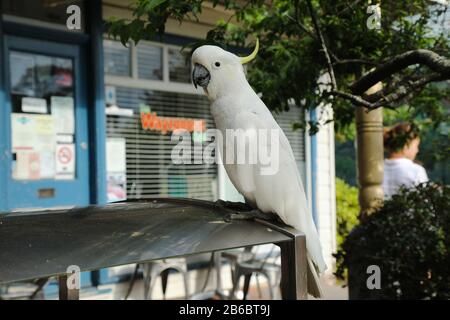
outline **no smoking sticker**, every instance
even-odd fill
[[[74,179],[75,173],[75,151],[74,144],[58,144],[56,147],[56,179]]]
[[[72,160],[72,156],[73,157],[71,148],[66,146],[64,146],[60,148],[58,154],[58,162],[59,160],[61,164],[68,164]]]

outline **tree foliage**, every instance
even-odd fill
[[[255,37],[259,38],[261,44],[258,56],[248,71],[249,82],[260,93],[267,106],[273,110],[284,110],[289,108],[289,101],[295,101],[296,105],[309,107],[332,101],[337,129],[344,130],[354,120],[354,105],[383,106],[393,108],[407,104],[425,117],[431,119],[436,127],[448,117],[448,109],[442,108],[442,98],[450,96],[450,85],[432,86],[428,83],[450,79],[449,36],[448,22],[450,18],[449,7],[436,2],[427,0],[398,1],[394,0],[372,1],[374,5],[379,2],[381,12],[380,29],[367,26],[373,21],[374,15],[369,13],[367,1],[351,0],[258,0],[240,1],[228,0],[222,1],[214,0],[209,2],[214,6],[220,5],[234,12],[233,19],[218,21],[217,26],[209,32],[206,38],[197,44],[216,43],[226,48],[231,45],[252,47]],[[130,40],[152,39],[164,33],[164,27],[168,17],[180,21],[198,18],[205,1],[197,0],[178,1],[174,0],[135,0],[132,20],[114,18],[108,21],[108,30],[112,36],[119,37],[124,45]],[[384,89],[371,97],[364,96],[364,92],[358,92],[371,77],[376,76],[379,70]],[[319,90],[318,79],[326,71],[332,72],[335,83],[332,94]]]

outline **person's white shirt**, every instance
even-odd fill
[[[424,168],[421,166],[406,158],[398,158],[394,159],[385,159],[384,164],[384,172],[383,187],[385,198],[389,198],[393,195],[397,193],[399,189],[402,185],[408,188],[410,188],[420,183],[426,182],[428,181],[428,177]]]

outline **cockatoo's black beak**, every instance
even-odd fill
[[[195,87],[196,89],[198,85],[205,89],[208,85],[211,78],[211,76],[209,72],[205,67],[201,65],[196,63],[193,70],[192,75],[192,80]]]

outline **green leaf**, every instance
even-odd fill
[[[147,4],[145,8],[147,11],[151,11],[163,3],[167,1],[168,0],[150,0],[148,4]]]

